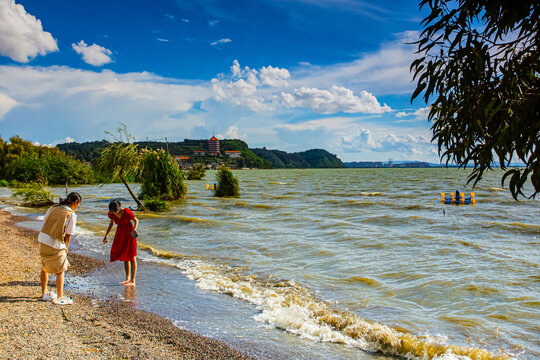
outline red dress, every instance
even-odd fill
[[[111,250],[110,259],[111,262],[118,261],[132,261],[137,254],[137,240],[131,235],[131,231],[135,229],[131,221],[136,218],[130,209],[124,207],[121,219],[119,218],[113,213],[109,211],[108,216],[117,226]]]

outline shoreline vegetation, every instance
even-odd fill
[[[222,342],[195,334],[177,327],[169,320],[149,312],[133,309],[132,304],[115,300],[101,300],[67,291],[74,299],[74,305],[64,307],[40,300],[39,272],[41,267],[37,247],[37,232],[19,227],[17,223],[28,219],[0,210],[0,298],[0,358],[85,358],[108,359],[114,358],[141,359],[250,359],[250,357],[228,346]],[[68,256],[72,266],[68,271],[67,283],[72,276],[88,276],[96,269],[104,265],[103,261],[70,252]]]

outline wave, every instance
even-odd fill
[[[219,223],[219,221],[211,219],[207,219],[194,217],[189,217],[181,215],[174,215],[166,214],[168,215],[154,214],[138,214],[137,216],[140,218],[162,218],[176,220],[181,222],[190,223],[196,223],[215,224]]]
[[[417,336],[386,325],[364,319],[350,312],[337,309],[331,303],[318,299],[306,288],[294,281],[266,279],[247,273],[245,267],[232,267],[221,264],[213,264],[199,258],[194,258],[172,252],[156,249],[147,244],[139,243],[139,248],[150,252],[161,261],[181,269],[189,278],[197,282],[197,286],[202,289],[230,295],[255,305],[261,312],[254,317],[258,321],[265,322],[294,334],[318,341],[346,344],[370,352],[380,352],[409,359],[466,359],[483,360],[510,359],[506,354],[495,354],[483,349],[465,346],[450,345],[439,342],[428,336]],[[364,277],[350,280],[376,285]]]
[[[244,201],[242,202],[235,203],[235,206],[241,206],[254,208],[267,209],[275,209],[275,206],[263,204],[248,204],[248,203]]]
[[[481,222],[483,228],[491,229],[489,228],[499,228],[505,230],[521,232],[522,233],[533,234],[537,235],[540,234],[540,225],[534,224],[529,224],[517,222],[509,223],[504,223],[492,221],[487,222]]]

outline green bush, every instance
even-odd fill
[[[205,170],[206,172],[204,165],[201,163],[195,163],[192,168],[187,171],[187,175],[186,176],[188,180],[200,180],[205,177]]]
[[[238,197],[240,194],[239,183],[237,178],[233,174],[231,170],[225,167],[221,167],[218,171],[216,175],[218,180],[218,188],[215,190],[214,195],[220,197]]]
[[[1,179],[0,180],[0,187],[9,187],[9,182],[7,180]]]
[[[158,199],[150,199],[144,201],[144,205],[146,209],[154,212],[158,212],[167,211],[169,208],[169,204],[165,201]]]
[[[184,175],[175,162],[163,149],[155,151],[143,151],[143,165],[141,191],[140,198],[145,199],[175,200],[186,197],[187,192],[187,187],[184,181]]]
[[[23,198],[24,203],[23,204],[24,206],[35,207],[49,206],[54,204],[53,198],[55,198],[51,192],[45,190],[40,184],[35,182],[23,184],[12,192],[15,197]]]

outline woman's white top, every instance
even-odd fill
[[[56,249],[67,249],[65,243],[56,239],[55,239],[44,233],[40,232],[38,238],[38,242],[42,243]],[[66,217],[65,228],[65,234],[72,235],[75,233],[77,216],[74,212]],[[51,207],[49,208],[45,215],[44,220],[45,221],[49,215]],[[67,210],[74,211],[69,207],[64,205],[60,205]]]

